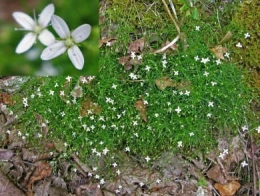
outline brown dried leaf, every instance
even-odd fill
[[[221,170],[221,167],[219,165],[215,165],[215,166],[208,170],[207,174],[208,178],[214,180],[215,182],[219,182],[219,183],[223,184],[227,183],[227,181]]]
[[[0,95],[0,102],[6,105],[13,105],[13,102],[11,98],[11,95],[3,92],[1,92]]]
[[[219,191],[220,195],[221,196],[231,196],[235,195],[236,192],[240,187],[241,186],[239,182],[235,181],[230,181],[232,182],[223,185],[219,183],[215,183],[214,187]]]
[[[111,46],[116,42],[116,38],[104,38],[100,40],[99,41],[99,48],[102,47],[105,43],[106,45],[107,46]]]
[[[29,182],[27,186],[27,187],[30,191],[32,188],[33,183],[40,180],[45,178],[51,175],[52,169],[50,164],[45,162],[38,162],[37,168],[33,175],[32,177],[31,175]]]
[[[128,48],[128,53],[132,52],[139,53],[143,50],[145,45],[145,41],[144,38],[141,38],[136,40],[132,42],[131,42]]]
[[[210,52],[211,50],[214,54],[216,58],[224,60],[224,53],[226,53],[228,51],[227,48],[220,45],[219,45],[215,46],[215,47],[210,49]]]
[[[167,87],[176,87],[177,83],[173,80],[169,78],[167,77],[169,76],[164,76],[160,78],[155,80],[155,83],[160,90],[163,90]]]
[[[124,66],[125,65],[129,65],[130,63],[130,59],[131,59],[130,55],[127,55],[119,58],[119,63]]]
[[[93,102],[91,98],[88,96],[85,98],[84,99],[81,104],[80,114],[82,117],[87,116],[90,114],[100,114],[101,112],[101,108],[98,104]]]
[[[136,109],[139,113],[143,121],[147,123],[147,108],[143,100],[141,99],[139,100],[137,100],[134,105]]]
[[[11,159],[12,158],[14,154],[12,150],[2,149],[0,149],[0,160],[5,160],[6,161]]]
[[[75,98],[79,98],[83,96],[83,90],[81,86],[80,87],[79,83],[77,83],[74,88],[71,92],[72,97],[75,99]]]
[[[142,59],[138,59],[136,58],[132,59],[130,55],[127,55],[119,58],[119,63],[124,66],[125,71],[126,70],[130,70],[132,69],[134,65],[138,65],[142,63]]]

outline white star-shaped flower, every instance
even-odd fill
[[[55,38],[52,33],[48,30],[46,28],[50,22],[54,12],[54,6],[53,4],[49,4],[41,12],[37,21],[33,19],[28,15],[26,13],[20,12],[15,12],[12,14],[16,22],[20,24],[23,28],[22,30],[28,31],[28,32],[23,38],[18,45],[15,52],[19,54],[25,52],[31,48],[32,46],[36,41],[36,40],[38,36],[39,41],[46,46],[47,46],[54,43],[55,42]]]
[[[150,157],[148,156],[146,157],[145,158],[146,162],[149,162],[150,161]]]
[[[205,71],[203,75],[207,77],[209,74],[209,72]]]
[[[149,72],[150,71],[150,67],[147,65],[145,68],[145,70]]]
[[[244,125],[243,127],[242,125],[242,130],[243,132],[248,131],[248,126]]]
[[[201,30],[200,29],[200,26],[196,26],[195,29],[197,31]]]
[[[223,55],[227,58],[230,58],[230,53],[227,52]]]
[[[210,102],[212,101],[208,102],[208,107],[214,107],[214,102]]]
[[[117,87],[116,83],[115,85],[114,83],[112,86],[113,89],[116,89]]]
[[[120,175],[121,173],[120,169],[119,171],[118,169],[116,172],[117,175]]]
[[[242,48],[242,45],[239,41],[236,45],[236,47],[241,48]]]
[[[201,61],[201,63],[205,64],[210,61],[209,58],[202,58]]]
[[[199,61],[201,59],[197,56],[194,57],[195,61]]]
[[[178,114],[182,111],[180,107],[178,106],[175,110]]]
[[[217,66],[218,65],[221,64],[221,60],[219,59],[217,60],[216,61]]]
[[[60,37],[62,40],[57,41],[53,44],[49,45],[48,47],[44,49],[41,55],[41,59],[44,60],[49,60],[54,58],[62,54],[67,50],[68,51],[68,55],[71,61],[76,68],[80,70],[83,68],[84,64],[84,58],[82,53],[77,45],[79,43],[83,41],[89,37],[91,30],[91,26],[88,24],[84,24],[78,27],[74,30],[71,33],[65,21],[61,18],[59,16],[53,15],[51,20],[52,26],[56,32]]]
[[[250,34],[248,32],[244,34],[245,39],[250,38]]]
[[[244,167],[248,165],[249,164],[245,162],[247,161],[243,161],[241,164],[242,167]]]

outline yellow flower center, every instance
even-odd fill
[[[35,25],[34,30],[35,33],[37,34],[41,33],[42,29],[43,28],[39,25]]]
[[[67,48],[69,48],[75,44],[73,39],[72,38],[68,38],[65,40],[65,44]]]

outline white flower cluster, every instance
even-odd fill
[[[70,32],[70,31],[65,21],[60,17],[54,14],[54,9],[55,9],[53,4],[48,4],[42,11],[39,16],[38,20],[32,18],[28,15],[22,12],[14,12],[13,16],[17,23],[19,23],[23,28],[22,30],[29,31],[23,38],[18,45],[16,49],[16,53],[20,54],[25,52],[29,50],[36,41],[37,37],[41,43],[47,47],[42,51],[41,56],[41,60],[50,60],[62,54],[66,51],[68,51],[68,55],[71,61],[76,68],[80,70],[84,67],[84,57],[77,44],[85,40],[89,37],[91,30],[91,26],[88,24],[84,24],[76,28],[74,31]],[[56,40],[52,33],[47,29],[50,22],[52,26],[61,39]]]

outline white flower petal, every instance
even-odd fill
[[[68,54],[70,59],[76,68],[80,70],[83,68],[84,64],[84,58],[82,53],[78,47],[78,46],[75,45],[73,46],[72,47],[68,49]]]
[[[49,60],[54,58],[62,54],[66,51],[67,47],[66,49],[64,42],[63,41],[59,41],[59,42],[53,44],[44,49],[41,54],[41,59],[44,60]]]
[[[34,33],[30,32],[31,33],[26,34],[23,38],[18,45],[16,49],[16,53],[19,54],[25,52],[30,49],[35,42],[37,37]]]
[[[52,15],[53,17],[54,11],[54,5],[52,4],[50,4],[46,6],[42,11],[39,16],[38,22],[42,27],[46,27],[49,23],[51,20]]]
[[[78,43],[83,41],[89,37],[91,30],[91,26],[88,24],[84,24],[82,25],[77,28],[72,32],[72,36],[75,42]]]
[[[48,46],[55,43],[55,38],[53,34],[49,31],[46,29],[45,29],[39,34],[38,38],[43,45]]]
[[[70,31],[65,21],[61,18],[59,16],[53,15],[52,18],[51,22],[54,29],[60,37],[61,38],[66,38],[70,36]]]
[[[34,24],[35,26],[35,21],[28,15],[22,12],[15,12],[12,14],[17,23],[19,23],[24,29],[29,30],[33,30]]]

